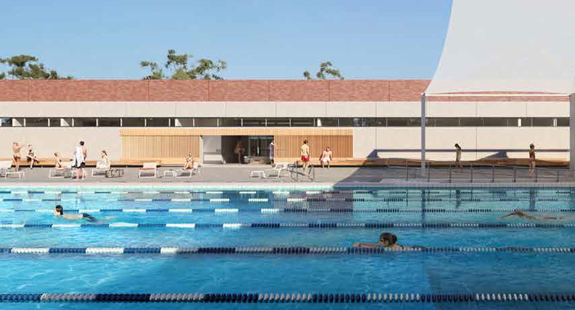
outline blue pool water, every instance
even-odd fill
[[[279,190],[271,191],[249,190],[208,190],[99,187],[95,188],[0,188],[0,248],[137,247],[273,247],[281,246],[318,247],[349,247],[355,242],[376,242],[381,231],[389,231],[398,235],[400,244],[438,248],[501,248],[506,247],[551,248],[572,248],[575,242],[575,189],[447,189],[413,190],[397,189]],[[374,292],[436,294],[515,293],[539,294],[552,293],[572,293],[575,286],[575,254],[550,252],[441,252],[401,252],[378,255],[278,255],[268,254],[226,255],[52,254],[0,254],[0,293],[342,293],[367,293]],[[0,304],[1,309],[186,309],[196,308],[217,309],[293,309],[380,309],[382,304],[86,304],[69,303],[15,304]],[[488,303],[479,302],[462,304],[436,303],[391,303],[383,306],[401,309],[567,309],[575,307],[575,302],[524,302]],[[101,226],[61,227],[41,227],[36,224],[84,224],[88,222],[54,218],[50,212],[56,203],[73,213],[84,210],[100,219]],[[531,210],[532,214],[566,217],[543,222],[500,217],[514,209]],[[219,224],[238,224],[279,223],[284,225],[276,229]],[[341,226],[328,228],[290,227],[286,224],[334,224]],[[394,224],[392,228],[351,227],[342,224]],[[464,224],[482,224],[482,227],[448,227],[428,224]],[[196,228],[167,227],[163,224],[196,224]],[[160,224],[155,226],[125,227],[131,224]],[[555,226],[527,227],[523,224],[543,224]]]

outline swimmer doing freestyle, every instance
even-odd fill
[[[571,218],[567,216],[554,216],[546,215],[540,216],[532,215],[526,212],[520,210],[516,210],[514,211],[501,217],[501,218],[505,218],[509,217],[516,216],[520,218],[524,218],[530,220],[544,221],[547,220],[561,220]]]
[[[91,215],[86,213],[72,214],[64,214],[64,210],[62,206],[61,205],[57,205],[54,210],[54,216],[58,217],[62,217],[66,219],[71,220],[84,219],[89,222],[97,222],[97,219]]]
[[[404,249],[408,249],[411,247],[404,246],[397,244],[397,236],[391,233],[385,232],[380,235],[379,242],[377,243],[357,243],[353,244],[353,247],[358,248],[384,248],[401,250]]]

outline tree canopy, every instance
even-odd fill
[[[149,68],[150,74],[144,77],[144,79],[172,79],[177,80],[200,79],[208,80],[217,79],[223,79],[218,73],[226,69],[227,65],[225,61],[220,60],[214,61],[209,59],[201,58],[194,62],[190,61],[193,57],[192,55],[184,54],[177,54],[173,48],[168,51],[166,63],[162,65],[152,61],[141,61],[139,65],[143,68]],[[168,72],[164,72],[165,68]]]
[[[30,55],[18,55],[7,58],[0,58],[0,64],[6,64],[9,68],[8,72],[0,72],[0,79],[4,79],[8,77],[15,79],[25,80],[30,79],[74,79],[70,76],[62,76],[55,70],[50,70],[45,68],[44,64],[40,63],[38,58]]]
[[[321,62],[319,71],[315,75],[317,79],[325,80],[330,78],[344,80],[344,78],[338,68],[333,67],[333,64],[329,61]],[[312,80],[313,79],[310,72],[308,71],[304,71],[303,74],[304,78],[308,80]]]

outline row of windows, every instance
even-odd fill
[[[269,118],[265,119],[237,118],[0,118],[0,127],[421,127],[421,118]],[[431,127],[569,127],[569,118],[563,118],[426,118],[426,126]]]

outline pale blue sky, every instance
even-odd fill
[[[0,58],[23,53],[37,56],[50,68],[57,69],[60,73],[82,79],[139,79],[147,73],[138,66],[141,60],[163,61],[167,50],[171,48],[197,56],[228,61],[228,69],[221,75],[227,79],[301,79],[303,70],[316,70],[321,61],[330,60],[349,79],[431,78],[440,56],[449,19],[451,0],[201,0],[172,0],[168,1],[150,0],[28,0],[4,2],[1,12]]]

